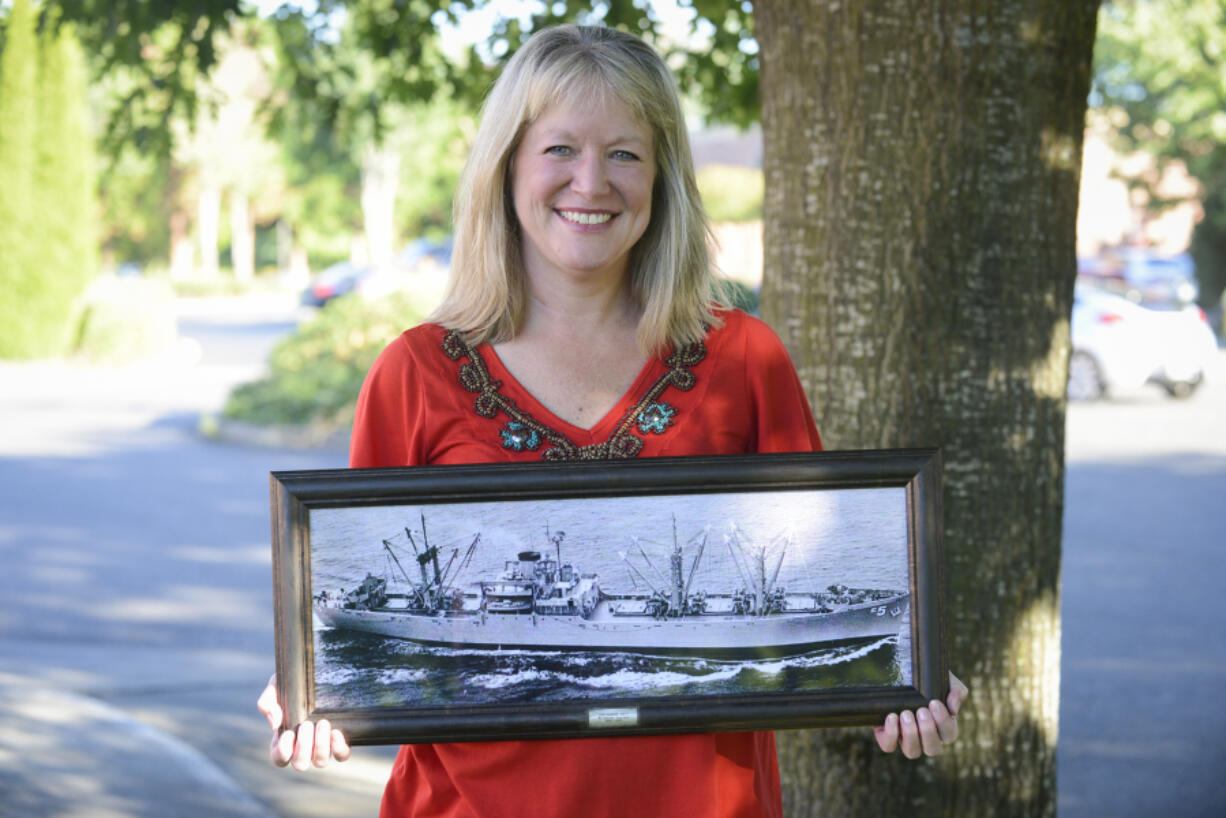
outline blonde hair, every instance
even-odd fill
[[[469,343],[496,343],[514,338],[523,321],[526,299],[526,277],[522,262],[520,231],[511,196],[510,165],[526,130],[545,108],[561,101],[613,94],[653,131],[656,168],[650,223],[630,253],[629,268],[631,296],[641,312],[637,333],[638,346],[645,354],[660,354],[670,343],[678,347],[703,339],[708,328],[721,324],[715,314],[719,288],[709,256],[710,229],[697,189],[690,146],[674,77],[653,48],[634,36],[604,27],[564,25],[539,31],[512,57],[483,105],[481,122],[458,186],[454,207],[455,241],[450,274],[443,300],[429,319],[466,334]]]

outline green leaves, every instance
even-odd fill
[[[1179,159],[1202,185],[1205,217],[1196,228],[1192,244],[1201,283],[1203,305],[1214,303],[1226,285],[1226,214],[1218,211],[1226,206],[1226,7],[1218,0],[1138,0],[1105,4],[1099,16],[1099,32],[1095,50],[1095,81],[1092,103],[1115,113],[1114,119],[1120,123],[1121,148],[1127,152],[1144,151],[1165,162]],[[1146,180],[1134,180],[1149,189],[1151,206],[1156,209],[1169,205]]]
[[[61,354],[68,344],[75,302],[97,270],[93,144],[86,93],[87,81],[82,52],[69,26],[45,29],[41,37],[36,36],[33,11],[28,0],[15,0],[5,23],[4,51],[0,57],[0,357],[41,357]]]
[[[271,355],[269,376],[235,389],[224,410],[225,417],[261,424],[308,424],[323,427],[341,427],[351,422],[354,405],[366,374],[378,354],[405,329],[419,323],[424,313],[412,295],[399,293],[372,301],[355,294],[330,301],[313,320],[303,325],[291,336],[280,342]]]

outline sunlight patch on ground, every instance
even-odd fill
[[[267,618],[268,610],[263,601],[256,603],[251,594],[226,588],[212,588],[189,586],[171,586],[158,597],[134,597],[96,604],[93,609],[98,618],[130,622],[203,624],[207,622],[213,625],[249,625]]]

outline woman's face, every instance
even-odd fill
[[[630,251],[649,224],[655,167],[652,131],[611,93],[600,99],[577,99],[548,106],[528,128],[513,158],[512,196],[521,231],[524,264],[530,276],[548,280],[558,274],[573,279],[596,280],[605,277],[624,278]]]

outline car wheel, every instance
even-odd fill
[[[1188,398],[1197,390],[1203,381],[1203,372],[1196,374],[1195,378],[1185,381],[1167,381],[1162,383],[1163,387],[1170,397],[1181,399]]]
[[[1068,399],[1074,401],[1094,400],[1102,397],[1106,391],[1106,386],[1102,378],[1100,369],[1094,357],[1084,352],[1075,352],[1070,359],[1068,389]]]

